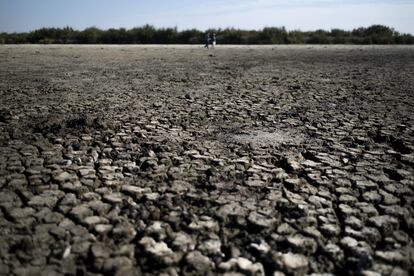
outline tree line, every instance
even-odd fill
[[[288,31],[283,27],[267,27],[260,30],[244,30],[232,28],[220,29],[210,29],[204,32],[194,29],[179,31],[175,28],[156,28],[150,25],[128,29],[123,28],[115,29],[102,30],[95,27],[91,27],[81,31],[69,27],[61,28],[43,28],[25,33],[0,33],[0,43],[5,44],[198,44],[205,43],[206,33],[215,33],[219,44],[414,44],[414,37],[410,34],[399,33],[392,28],[381,25],[373,25],[367,28],[362,27],[349,31],[340,29],[308,31],[300,31],[298,30]]]

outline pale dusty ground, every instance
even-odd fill
[[[414,273],[413,219],[414,165],[414,46],[221,46],[209,51],[199,46],[119,46],[31,45],[27,46],[0,46],[0,275],[64,274],[68,275],[215,274],[238,272],[243,274],[300,275],[313,273],[407,275]]]

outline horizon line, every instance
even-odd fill
[[[177,26],[171,27],[161,26],[163,27],[153,25],[148,23],[143,24],[132,27],[118,27],[102,28],[98,26],[94,25],[82,29],[78,28],[75,28],[69,25],[59,27],[53,26],[46,26],[34,29],[27,31],[16,31],[12,32],[4,31],[0,32],[0,33],[13,34],[20,34],[29,33],[44,29],[64,29],[68,28],[77,31],[84,31],[88,29],[95,28],[101,31],[115,30],[119,30],[124,29],[127,31],[147,27],[151,27],[157,30],[168,29],[175,29],[179,32],[187,31],[192,30],[196,30],[202,32],[207,32],[211,30],[229,30],[252,31],[262,31],[267,28],[271,28],[284,29],[288,32],[314,32],[322,30],[323,31],[341,30],[350,32],[362,28],[368,28],[374,26],[382,26],[387,27],[402,35],[406,34],[410,35],[414,35],[413,33],[407,32],[401,32],[392,26],[381,24],[371,24],[368,26],[361,26],[350,29],[345,29],[337,27],[332,27],[325,29],[320,28],[318,29],[307,30],[303,30],[299,28],[289,29],[284,26],[277,26],[273,25],[265,26],[261,28],[240,28],[232,26],[220,27],[211,27],[204,29],[193,27],[195,28],[185,28],[181,29]]]

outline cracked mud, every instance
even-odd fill
[[[286,275],[323,274],[414,275],[414,234],[414,47],[313,46],[277,47],[222,47],[210,52],[196,47],[73,46],[0,46],[0,275],[207,275],[211,274]]]

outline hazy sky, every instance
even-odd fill
[[[150,0],[146,1],[138,0],[0,0],[0,32],[17,32],[28,31],[43,27],[59,27],[70,26],[76,29],[83,29],[87,27],[94,26],[104,29],[112,27],[121,27],[130,28],[143,25],[148,23],[157,27],[172,27],[176,26],[180,29],[196,28],[204,30],[210,27],[231,27],[247,29],[258,29],[268,26],[284,26],[289,30],[296,29],[307,30],[339,28],[348,29],[375,24],[381,24],[390,26],[401,32],[414,34],[414,0],[276,0]]]

